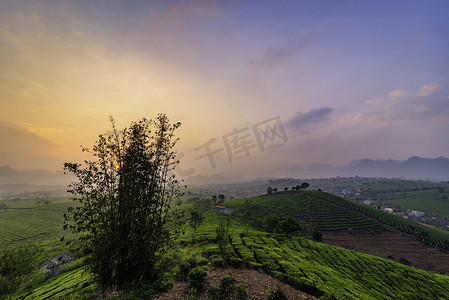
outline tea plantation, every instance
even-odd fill
[[[398,217],[327,193],[312,191],[304,191],[260,196],[247,199],[225,201],[224,206],[235,209],[235,216],[227,216],[210,211],[196,232],[195,242],[193,242],[193,230],[187,225],[183,228],[185,233],[174,238],[173,249],[167,252],[173,268],[167,272],[163,285],[170,286],[180,269],[174,262],[178,264],[192,257],[201,257],[217,267],[251,268],[268,274],[295,288],[324,299],[449,299],[449,276],[440,275],[413,268],[393,261],[313,241],[305,237],[312,228],[322,231],[335,231],[351,229],[375,232],[396,228],[434,246],[445,247],[449,238],[448,233],[420,225]],[[9,210],[0,214],[0,232],[1,248],[27,244],[36,244],[41,250],[38,265],[50,256],[66,250],[65,245],[57,240],[61,236],[62,214],[69,203],[63,201],[49,206],[31,207],[24,209]],[[1,296],[13,299],[85,299],[98,292],[91,275],[86,271],[81,258],[64,272],[48,280],[42,274],[24,283],[13,294]],[[268,215],[297,219],[303,227],[302,235],[295,234],[288,236],[279,232],[269,234],[263,220]],[[224,249],[217,243],[217,229],[220,224],[228,224]]]

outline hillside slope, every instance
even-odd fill
[[[198,229],[197,238],[197,243],[188,245],[207,256],[214,266],[224,263],[216,242],[215,230],[219,222],[224,222],[229,218],[230,222],[229,228],[230,244],[228,250],[229,260],[228,265],[236,267],[247,267],[266,273],[310,294],[318,296],[326,295],[344,299],[409,299],[413,297],[423,299],[447,299],[449,295],[449,277],[417,269],[389,260],[370,255],[364,254],[298,237],[287,237],[281,234],[276,235],[253,229],[245,225],[244,220],[238,217],[229,217],[214,213],[207,217],[205,223]],[[228,201],[227,206],[232,205]]]
[[[228,201],[227,206],[235,209],[236,215],[255,227],[264,230],[268,229],[263,220],[265,216],[271,215],[294,218],[300,221],[303,227],[302,235],[310,235],[315,230],[319,230],[323,235],[323,241],[326,243],[365,253],[409,263],[415,267],[443,274],[449,274],[449,255],[447,249],[449,238],[449,233],[422,225],[402,218],[325,192],[309,191],[299,192],[284,192],[271,195],[266,195],[243,200]]]

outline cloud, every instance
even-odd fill
[[[57,144],[35,133],[31,132],[27,129],[3,122],[0,122],[0,165],[6,164],[10,164],[20,168],[44,168],[50,160],[54,165],[53,156],[57,154],[61,147]]]
[[[440,85],[436,82],[432,83],[421,86],[417,93],[418,98],[419,97],[422,97],[429,96],[435,93],[440,89]]]
[[[415,93],[410,93],[405,90],[396,90],[376,99],[364,102],[367,106],[353,117],[353,121],[379,126],[386,126],[394,123],[413,122],[417,120],[424,120],[441,116],[446,118],[449,111],[449,79],[443,77],[440,81],[422,85]]]
[[[255,66],[267,67],[270,68],[284,63],[290,60],[302,52],[312,44],[312,40],[308,37],[307,32],[302,32],[290,39],[284,41],[280,43],[271,45],[266,48],[262,57],[258,59],[250,61],[250,65]]]
[[[393,99],[397,99],[407,96],[409,94],[408,91],[404,90],[396,90],[388,94],[388,98],[389,97]]]
[[[158,24],[160,25],[164,24],[164,26],[169,24],[174,23],[178,25],[183,25],[187,22],[191,22],[197,18],[210,17],[214,18],[220,16],[220,6],[217,1],[201,0],[195,0],[191,1],[170,4],[167,8],[158,14],[155,19]]]
[[[331,113],[332,113],[333,109],[328,107],[321,107],[323,108],[313,109],[305,113],[297,112],[295,116],[285,122],[286,126],[290,128],[296,128],[305,127],[314,124],[320,123],[325,121],[329,119]]]

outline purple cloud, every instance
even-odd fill
[[[307,48],[312,44],[311,40],[304,33],[300,33],[294,37],[281,43],[277,44],[271,45],[265,49],[264,55],[259,59],[249,62],[254,65],[265,67],[272,67],[283,63],[289,60],[303,51]]]
[[[313,109],[305,113],[297,112],[295,116],[285,122],[286,126],[290,128],[295,128],[304,127],[313,124],[319,123],[328,120],[334,108],[325,107],[321,107],[323,108]]]

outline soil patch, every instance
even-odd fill
[[[324,243],[352,250],[385,258],[389,258],[398,261],[403,258],[409,261],[413,267],[441,274],[449,274],[449,254],[437,248],[421,243],[411,236],[403,233],[394,229],[388,231],[374,234],[357,232],[352,234],[345,232],[323,232],[323,243]]]
[[[278,285],[285,293],[289,299],[319,299],[297,290],[267,275],[254,270],[242,269],[219,269],[213,268],[209,264],[207,274],[208,286],[213,285],[218,286],[222,276],[232,273],[237,283],[245,288],[248,294],[248,299],[253,300],[265,300],[270,291],[277,289]],[[188,283],[175,283],[173,289],[168,293],[162,295],[155,299],[161,300],[190,299],[188,296]],[[198,298],[202,300],[210,299],[206,287],[206,291]]]

